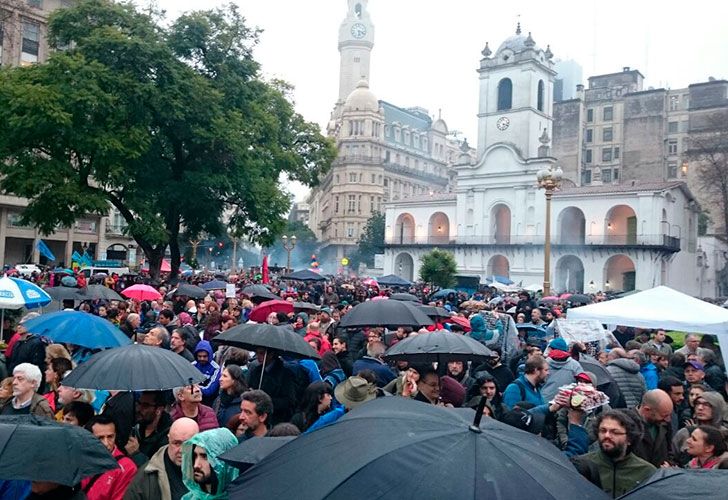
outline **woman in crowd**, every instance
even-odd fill
[[[240,412],[241,398],[242,393],[248,389],[243,370],[238,365],[228,364],[222,371],[220,378],[220,395],[217,401],[217,407],[216,411],[218,422],[220,426],[225,426],[229,421],[231,416]]]
[[[329,384],[322,382],[315,382],[309,385],[304,392],[299,412],[292,417],[291,422],[303,432],[304,432],[317,421],[319,417],[330,410],[333,396],[333,391]]]
[[[726,443],[726,436],[721,430],[712,426],[702,425],[695,428],[690,435],[686,442],[687,452],[692,458],[686,467],[692,469],[728,469],[728,449]]]
[[[61,405],[58,400],[58,389],[64,377],[72,368],[72,364],[70,360],[63,357],[52,358],[45,371],[45,381],[48,385],[49,391],[45,394],[43,396],[48,402],[54,414],[59,410]]]

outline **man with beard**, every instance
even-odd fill
[[[638,457],[632,451],[632,447],[641,439],[643,431],[641,422],[633,418],[623,411],[619,410],[607,410],[597,417],[595,424],[598,438],[599,450],[574,458],[577,469],[614,498],[618,497],[627,493],[649,478],[656,469],[653,465]]]
[[[135,404],[135,425],[126,447],[127,454],[132,457],[138,466],[148,460],[162,447],[167,444],[167,437],[172,421],[171,417],[165,410],[167,399],[165,393],[161,392],[143,392]]]
[[[203,432],[192,437],[182,445],[182,469],[183,481],[189,492],[182,499],[187,500],[201,499],[212,500],[228,498],[227,488],[239,473],[238,469],[228,465],[219,459],[220,454],[238,445],[237,437],[226,428],[220,428]]]
[[[499,388],[505,388],[514,381],[514,373],[506,366],[501,361],[501,352],[499,348],[491,348],[492,353],[491,357],[487,358],[486,363],[479,365],[474,371],[475,375],[482,371],[486,371],[492,375],[497,382]]]

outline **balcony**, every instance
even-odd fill
[[[116,235],[121,236],[125,235],[125,233],[127,226],[126,224],[106,224],[106,235]]]
[[[582,239],[572,237],[566,238],[552,237],[552,247],[563,249],[597,248],[612,249],[650,249],[671,252],[680,252],[680,238],[668,236],[663,234],[647,235],[625,235],[609,235],[587,236]],[[450,246],[454,247],[471,246],[503,247],[514,246],[542,246],[544,242],[544,235],[475,235],[457,236],[453,238],[445,236],[409,236],[405,235],[385,238],[385,245],[398,247],[407,246]]]

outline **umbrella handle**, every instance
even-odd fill
[[[261,374],[259,382],[258,390],[261,390],[262,382],[267,359],[267,350],[266,348],[261,369]]]
[[[470,430],[479,433],[481,433],[480,425],[483,413],[487,399],[482,396],[477,408],[476,413],[473,424],[470,428]]]

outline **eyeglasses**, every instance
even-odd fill
[[[623,436],[627,434],[625,431],[610,429],[605,429],[602,428],[598,429],[598,434],[601,435],[606,435],[610,434],[616,436]]]
[[[709,403],[701,400],[697,400],[695,403],[695,406],[711,406]]]

